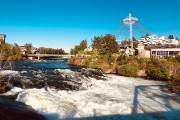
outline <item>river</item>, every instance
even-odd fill
[[[41,114],[45,116],[48,120],[73,119],[109,119],[107,120],[116,119],[175,119],[180,119],[180,96],[170,93],[165,92],[163,88],[165,85],[165,83],[157,81],[145,80],[141,78],[134,78],[119,76],[111,74],[104,74],[100,71],[91,69],[80,68],[73,66],[67,64],[67,59],[60,59],[58,60],[34,61],[26,61],[14,62],[14,67],[13,71],[4,71],[3,75],[7,78],[9,77],[9,81],[13,86],[11,90],[3,95],[17,95],[16,101],[22,102],[26,104],[31,106]]]

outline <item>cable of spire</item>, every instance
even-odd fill
[[[130,39],[131,41],[132,37],[138,38],[136,39],[138,39],[143,36],[144,36],[148,33],[150,35],[154,34],[152,31],[149,30],[143,26],[139,23],[137,18],[131,16],[131,14],[129,14],[129,17],[125,18],[118,29],[114,32],[114,36],[116,37],[117,41],[122,41],[126,39]],[[132,24],[132,28],[131,29],[130,24]],[[157,35],[159,34],[155,34],[156,36]],[[132,33],[132,36],[131,35]]]

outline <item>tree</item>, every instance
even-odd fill
[[[169,35],[168,38],[169,39],[174,39],[173,35]]]
[[[121,43],[121,46],[126,47],[128,45],[130,45],[130,41],[129,41],[125,39],[125,41],[124,39]]]
[[[11,54],[8,59],[11,60],[21,60],[22,58],[21,52],[19,47],[18,44],[14,43],[13,47],[12,45],[12,50]]]
[[[75,55],[76,54],[80,51],[80,49],[78,45],[75,45],[74,49],[71,49],[70,53]]]
[[[87,48],[87,41],[86,40],[82,40],[79,46],[79,50],[83,51],[84,50]]]
[[[145,38],[149,37],[149,33],[146,33]]]
[[[132,38],[133,42],[133,48],[137,48],[138,44],[139,44],[138,39],[137,41],[135,37]],[[148,33],[147,32],[147,34],[148,34]]]
[[[12,53],[11,46],[12,48],[11,44],[0,44],[0,59],[2,60],[6,60]]]
[[[24,45],[26,50],[28,54],[32,54],[31,53],[32,44],[31,43],[27,43]]]
[[[108,34],[104,36],[103,39],[102,43],[104,43],[102,45],[103,49],[102,50],[102,54],[104,54],[109,55],[107,56],[114,54],[112,53],[117,53],[119,48],[118,46],[118,42],[117,44],[116,39],[113,35]]]
[[[176,37],[176,40],[180,40],[180,38],[178,37]]]
[[[70,53],[72,55],[74,55],[75,54],[75,50],[71,48]]]
[[[3,44],[0,44],[0,60],[21,60],[22,58],[22,57],[19,46],[16,44],[12,45],[7,43]]]
[[[130,45],[130,39],[128,40],[124,39],[126,40],[124,40],[121,42],[121,46],[125,47]],[[133,44],[133,48],[137,48],[138,42],[135,37],[132,37]]]
[[[92,41],[92,47],[94,51],[100,51],[102,49],[102,45],[103,39],[102,41],[103,37],[102,36],[98,36],[97,38],[96,35]]]
[[[65,54],[65,51],[63,49],[59,49],[49,48],[40,47],[38,50],[40,54]]]
[[[81,51],[84,51],[87,47],[87,41],[86,40],[82,40],[79,45],[74,45],[76,46],[72,49],[71,49],[70,53],[72,54],[76,54]]]
[[[92,44],[93,50],[99,51],[98,52],[102,55],[107,55],[109,56],[113,54],[114,53],[118,52],[118,43],[117,43],[115,38],[114,36],[110,34],[106,34],[105,36],[95,37],[94,38],[92,41],[93,42]]]

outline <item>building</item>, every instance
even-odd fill
[[[167,57],[174,57],[178,55],[180,55],[180,46],[171,46],[173,45],[165,46],[156,46],[152,45],[146,46],[145,45],[140,43],[136,49],[136,55],[140,56],[141,57],[149,58],[152,57],[162,58]]]
[[[137,55],[141,57],[148,58],[150,58],[150,51],[147,49],[145,49],[145,45],[141,43],[137,45],[139,46],[136,48],[135,55]]]
[[[27,50],[26,50],[25,46],[21,46],[19,47],[22,55],[23,55],[27,54]],[[37,49],[35,47],[31,47],[31,54],[36,54],[37,53]]]
[[[169,39],[164,37],[166,36],[159,36],[154,34],[150,36],[142,37],[140,38],[139,43],[146,45],[159,45],[157,44],[166,45],[174,45],[178,46],[179,44],[179,40],[173,39]]]
[[[84,51],[91,52],[93,51],[92,46],[89,47],[84,50]]]
[[[4,34],[0,34],[0,44],[5,44],[6,35]]]
[[[136,55],[138,55],[138,56],[147,58],[154,57],[162,58],[167,57],[174,57],[178,55],[180,55],[180,44],[178,40],[174,39],[168,39],[163,36],[158,36],[154,34],[154,35],[144,37],[140,38],[138,46],[136,49]]]

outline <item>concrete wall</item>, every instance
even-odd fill
[[[138,56],[146,58],[150,58],[150,50],[140,49],[138,49]]]
[[[141,57],[148,58],[150,58],[150,50],[147,50],[145,49],[143,44],[138,44],[138,46],[136,50],[137,50],[137,55]]]

